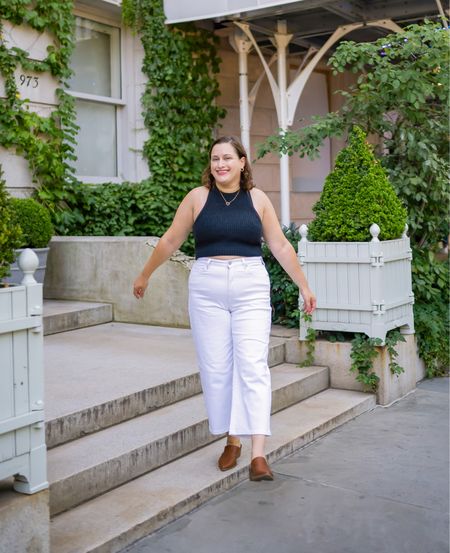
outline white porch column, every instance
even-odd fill
[[[287,34],[286,21],[278,21],[278,31],[273,38],[277,48],[279,100],[279,117],[280,133],[283,134],[288,130],[288,107],[287,84],[287,68],[286,64],[287,48],[292,36]],[[280,160],[280,194],[281,224],[288,227],[290,223],[290,186],[289,163],[289,155],[283,154]]]
[[[355,23],[338,27],[322,47],[317,51],[310,50],[289,87],[287,87],[287,47],[293,35],[287,35],[286,21],[278,21],[277,32],[272,40],[277,49],[278,69],[278,83],[269,67],[274,60],[273,56],[268,65],[251,31],[248,23],[237,21],[233,22],[244,34],[255,50],[259,57],[270,85],[277,113],[280,132],[285,133],[293,123],[295,112],[301,95],[308,79],[312,72],[328,49],[341,38],[352,31],[367,26],[384,28],[394,32],[402,32],[401,28],[391,20],[378,20],[362,23]],[[281,223],[286,226],[290,224],[290,191],[289,156],[283,155],[280,161],[280,187]],[[253,87],[250,97],[250,101],[243,103],[242,94],[248,94],[247,89],[241,91],[241,129],[250,125],[250,109],[254,105],[256,94],[259,88],[261,76]],[[236,51],[241,55],[237,45],[232,43]],[[243,115],[249,119],[243,119],[242,110],[249,109]],[[242,66],[242,73],[246,73],[246,66]],[[241,74],[241,56],[239,68]]]
[[[250,157],[250,110],[248,86],[248,54],[252,47],[252,43],[241,30],[236,29],[231,41],[230,41],[233,47],[238,54],[239,66],[239,87],[240,97],[239,101],[240,109],[240,119],[241,141]]]

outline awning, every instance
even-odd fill
[[[248,16],[261,16],[268,13],[280,15],[284,13],[286,7],[293,9],[298,8],[300,4],[305,4],[305,0],[286,0],[282,1],[266,0],[216,0],[212,3],[211,0],[195,0],[187,2],[184,0],[164,0],[164,8],[167,19],[167,23],[175,23],[207,19],[236,18],[242,19]]]

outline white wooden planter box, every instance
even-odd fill
[[[412,291],[410,241],[405,232],[400,240],[378,241],[380,229],[377,225],[372,225],[370,231],[373,239],[369,242],[311,242],[307,240],[307,225],[302,225],[300,232],[302,237],[298,245],[298,259],[303,268],[309,284],[317,298],[317,308],[313,315],[310,326],[317,330],[322,330],[364,333],[370,337],[379,338],[384,342],[387,331],[400,327],[402,334],[414,334],[413,309],[414,297]],[[300,341],[306,338],[307,327],[303,319],[300,323]]]
[[[46,455],[44,417],[43,339],[42,324],[42,285],[35,282],[33,274],[38,265],[37,256],[30,250],[24,250],[19,259],[19,264],[24,274],[23,284],[0,289],[0,480],[15,476],[14,487],[16,491],[28,494],[32,494],[48,487],[46,471]]]

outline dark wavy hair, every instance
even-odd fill
[[[246,191],[252,189],[254,186],[251,168],[245,148],[237,138],[232,136],[223,136],[216,139],[212,144],[209,151],[209,159],[211,156],[212,150],[215,145],[227,143],[231,144],[240,160],[243,156],[245,160],[244,170],[241,172],[240,179],[240,189]],[[211,173],[211,163],[209,162],[202,175],[202,184],[210,189],[215,185],[215,180]]]

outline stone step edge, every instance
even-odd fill
[[[90,307],[86,306],[75,310],[68,310],[63,312],[50,314],[45,314],[45,304],[44,307],[43,321],[44,337],[55,334],[108,323],[113,321],[113,304],[97,304]]]
[[[71,413],[47,420],[45,424],[46,434],[46,442],[48,450],[58,446],[125,421],[188,398],[201,392],[200,376],[197,369],[190,374],[152,387],[137,391],[121,397]],[[283,363],[285,356],[285,341],[277,339],[269,348],[269,367],[273,367]]]
[[[116,453],[92,466],[83,467],[81,471],[67,475],[50,483],[50,515],[54,515],[74,507],[146,473],[156,470],[162,466],[169,463],[221,438],[222,437],[210,435],[206,413],[199,415],[196,420],[191,422],[186,426],[180,423],[175,430],[173,427],[168,435],[153,440],[146,444],[141,444],[136,448],[126,452]],[[285,364],[279,367],[296,368],[295,372],[289,376],[290,382],[274,386],[272,393],[272,414],[276,413],[327,389],[329,382],[329,370],[324,367],[299,368]],[[203,398],[199,395],[195,402],[203,412]],[[151,413],[146,415],[150,423]],[[83,450],[82,437],[79,446]],[[195,398],[188,398],[187,401],[192,402]]]
[[[198,469],[199,463],[215,462],[222,448],[222,444],[216,442],[107,493],[52,519],[51,530],[52,553],[116,553],[133,543],[159,529],[248,478],[248,464],[244,464],[241,458],[237,467],[226,473],[220,473],[216,469],[212,478],[200,489],[187,489],[174,500],[174,492],[169,500],[155,512],[147,512],[152,504],[152,493],[155,500],[160,500],[164,491],[155,486],[154,478],[167,479],[172,483],[170,470],[176,475],[189,473],[189,464]],[[349,391],[328,389],[301,403],[306,407],[306,401],[321,399],[331,401],[335,393],[344,394],[352,399],[352,405],[334,414],[316,426],[281,443],[269,444],[267,451],[268,462],[272,463],[292,453],[359,415],[376,407],[375,395]],[[124,499],[129,496],[137,499],[136,490],[140,490],[146,497],[136,507],[133,521],[128,509],[126,518],[128,523],[119,528]],[[99,516],[103,520],[115,520],[116,524],[109,522],[103,536],[91,537],[92,532],[97,532],[100,526],[94,516]],[[274,416],[274,419],[289,416],[291,411],[297,411],[300,406],[293,406]]]

